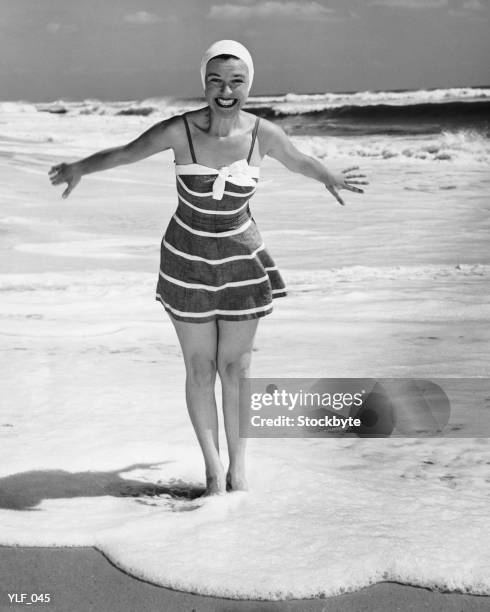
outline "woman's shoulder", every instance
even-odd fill
[[[262,133],[267,133],[274,132],[277,130],[278,126],[269,120],[263,117],[259,117],[259,128]],[[255,121],[256,116],[254,115],[253,116]]]
[[[170,136],[177,135],[179,130],[179,127],[182,122],[181,116],[175,115],[162,120],[153,125],[151,129],[156,133],[157,132],[164,134],[168,137]]]
[[[160,126],[161,132],[165,134],[166,138],[170,139],[175,147],[187,141],[184,120],[184,114],[190,123],[195,123],[195,113],[199,111],[190,111],[176,115],[175,115],[163,120],[154,127]]]
[[[267,119],[261,117],[259,123],[257,137],[261,144],[261,148],[266,151],[270,145],[278,139],[281,139],[287,136],[286,135],[282,128],[278,125]]]
[[[260,150],[267,150],[270,141],[274,139],[278,129],[280,130],[277,125],[266,119],[246,111],[242,111],[247,117],[248,126],[246,132],[253,132],[254,128],[257,123],[257,129],[256,138],[260,145]]]

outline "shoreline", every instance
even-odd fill
[[[27,603],[10,603],[8,594],[17,593],[19,599],[24,592],[28,599],[32,594],[51,593],[52,599],[50,603],[29,604],[29,609],[53,612],[101,612],[122,612],[136,609],[140,612],[153,612],[158,609],[173,612],[187,611],[200,612],[353,612],[360,610],[367,612],[415,611],[426,609],[436,612],[483,612],[489,608],[489,598],[485,596],[440,592],[393,582],[381,582],[357,591],[331,597],[305,600],[291,599],[273,601],[228,599],[177,591],[148,582],[130,575],[116,566],[100,551],[93,547],[40,547],[0,545],[0,612],[24,609]]]

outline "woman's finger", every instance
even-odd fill
[[[80,178],[78,177],[72,177],[67,181],[68,183],[67,187],[63,193],[62,196],[64,198],[68,197],[73,190],[78,184],[80,182]]]
[[[368,177],[364,174],[354,174],[347,177],[345,178],[366,178]]]
[[[52,167],[51,168],[49,172],[49,173],[53,173],[57,172],[61,170],[64,164],[59,164]]]
[[[358,170],[360,169],[359,166],[354,166],[356,167],[350,167],[341,171],[344,173],[346,173],[354,170]]]
[[[365,185],[369,185],[369,182],[367,181],[361,181],[346,179],[346,181],[345,182],[349,184]]]
[[[331,193],[342,206],[345,206],[345,204],[341,197],[340,197],[338,193],[334,188],[327,185],[326,186],[327,190]]]
[[[364,193],[364,190],[361,189],[350,185],[351,184],[347,184],[345,188],[351,191],[359,193]]]

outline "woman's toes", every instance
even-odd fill
[[[226,491],[244,491],[248,490],[248,484],[246,479],[243,474],[235,474],[228,471],[226,479]]]
[[[220,494],[226,492],[226,484],[224,476],[208,475],[206,478],[206,490],[204,494],[206,496]]]

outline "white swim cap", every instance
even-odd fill
[[[247,65],[249,81],[248,86],[248,91],[250,91],[254,75],[254,70],[252,58],[245,46],[238,42],[233,40],[221,40],[212,44],[203,55],[200,68],[203,87],[205,88],[206,65],[212,58],[223,54],[232,55],[239,58]]]

